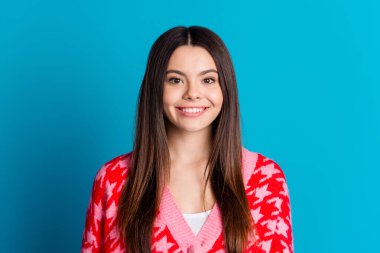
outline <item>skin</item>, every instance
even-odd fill
[[[167,129],[168,145],[171,159],[170,178],[168,186],[179,209],[184,213],[196,213],[211,209],[215,201],[209,182],[206,188],[205,202],[202,201],[203,189],[205,184],[204,171],[209,155],[211,136],[211,125],[222,109],[223,95],[218,79],[217,69],[214,61],[211,55],[203,47],[186,45],[178,47],[170,57],[164,84],[163,105],[165,115],[169,121]],[[178,108],[181,107],[208,107],[199,117],[190,117],[184,116]]]

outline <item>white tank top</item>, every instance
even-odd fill
[[[188,224],[194,233],[196,235],[197,235],[207,218],[211,211],[211,209],[205,212],[195,213],[186,214],[184,212],[183,215]]]

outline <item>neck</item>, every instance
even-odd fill
[[[188,164],[207,161],[209,157],[211,145],[211,127],[205,129],[201,131],[193,132],[187,132],[176,129],[169,126],[167,136],[168,134],[168,145],[170,156],[172,162],[178,162],[182,164]]]

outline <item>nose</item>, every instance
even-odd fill
[[[186,90],[183,97],[186,100],[197,100],[201,98],[201,94],[200,87],[194,82],[190,83],[190,81],[187,86]]]

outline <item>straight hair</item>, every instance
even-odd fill
[[[247,199],[242,174],[242,153],[238,97],[235,73],[230,55],[225,45],[219,36],[212,31],[204,27],[196,26],[187,27],[177,26],[163,33],[154,43],[149,54],[146,69],[139,93],[133,150],[131,163],[118,205],[117,218],[118,229],[129,252],[134,253],[146,253],[151,252],[152,227],[159,208],[164,186],[168,182],[170,167],[170,154],[168,149],[166,127],[168,123],[163,111],[163,87],[165,75],[170,57],[176,48],[184,45],[199,46],[207,50],[213,58],[216,65],[223,97],[222,109],[212,124],[212,140],[210,154],[205,170],[206,184],[210,179],[211,188],[221,211],[225,249],[229,253],[239,253],[244,251],[250,237],[254,238],[254,226]]]

